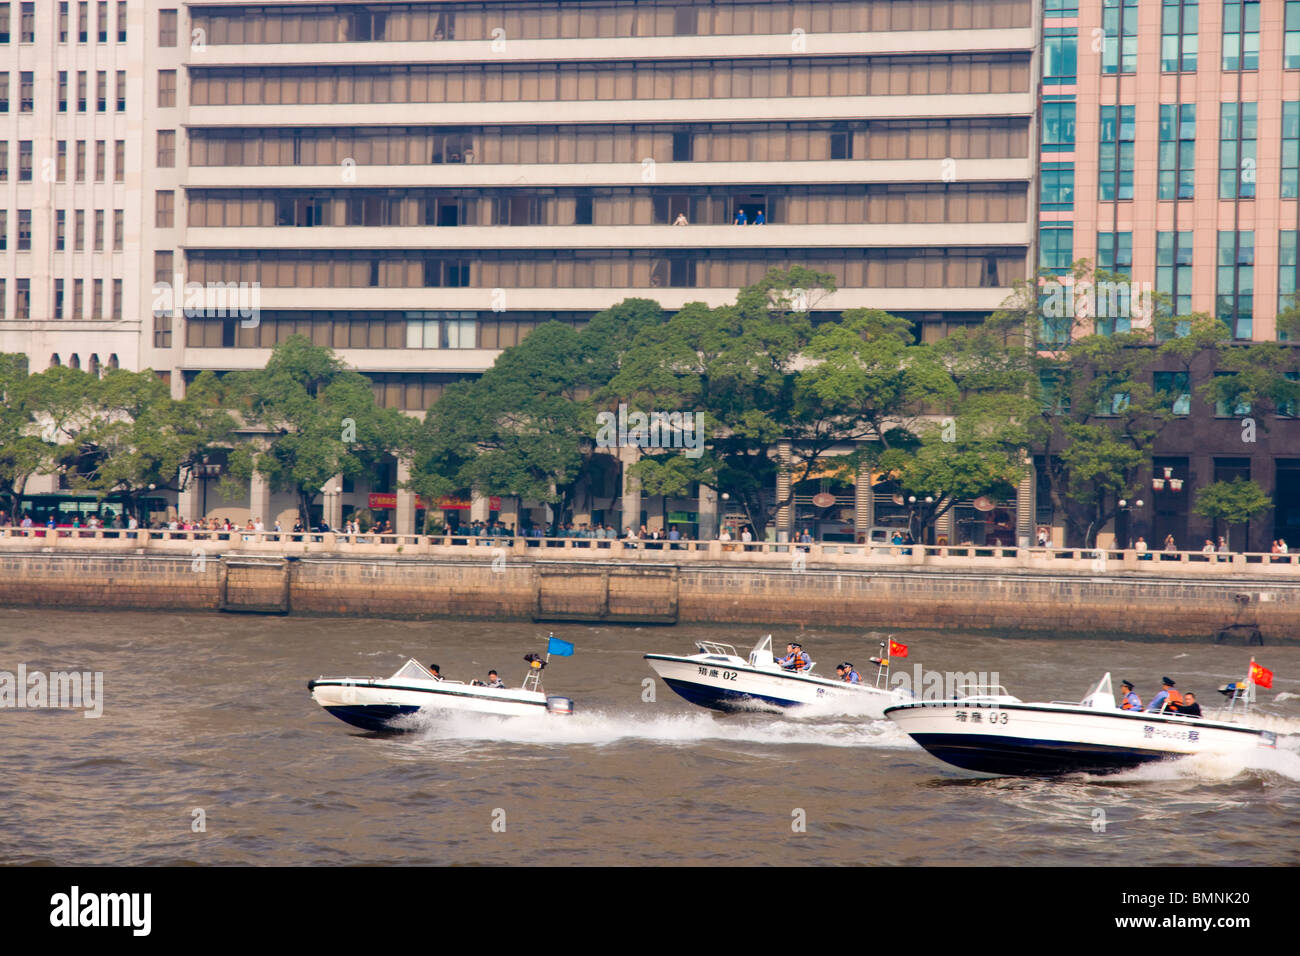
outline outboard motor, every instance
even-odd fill
[[[549,714],[572,715],[574,711],[574,701],[570,698],[559,696],[548,696],[546,700],[546,709]]]

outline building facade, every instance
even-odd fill
[[[262,367],[275,343],[302,332],[371,378],[380,402],[419,415],[449,382],[479,373],[542,321],[581,322],[627,296],[652,297],[671,310],[693,301],[722,304],[773,266],[802,264],[834,274],[839,291],[815,306],[822,318],[865,305],[909,316],[925,341],[986,316],[1033,267],[1040,12],[1030,0],[936,0],[456,2],[278,3],[2,2],[6,204],[2,350],[27,352],[35,371],[54,363],[156,370],[180,393],[198,372]],[[688,501],[643,508],[619,482],[586,511],[617,512],[619,526],[700,508]],[[327,496],[326,517],[366,503],[365,488]],[[268,517],[280,504],[255,486],[247,508]],[[177,506],[194,515],[203,505],[189,497]]]
[[[1273,0],[1044,0],[1038,266],[1064,273],[1080,258],[1168,296],[1176,314],[1206,313],[1222,319],[1238,342],[1279,341],[1277,315],[1291,306],[1297,287],[1297,237],[1300,233],[1300,1]],[[1225,530],[1191,512],[1197,490],[1217,480],[1252,478],[1274,497],[1275,508],[1251,522],[1241,546],[1267,551],[1277,537],[1300,543],[1300,422],[1293,416],[1211,405],[1196,390],[1216,371],[1212,362],[1200,360],[1189,375],[1172,364],[1152,369],[1158,387],[1172,390],[1174,419],[1157,440],[1142,506],[1123,514],[1114,530],[1120,545],[1142,533],[1151,544],[1172,535],[1180,548],[1194,549]],[[1084,333],[1126,331],[1145,318],[1124,311],[1085,322]],[[1039,482],[1039,521],[1054,520]]]

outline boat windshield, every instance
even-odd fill
[[[1107,708],[1113,709],[1115,705],[1114,695],[1112,685],[1111,676],[1108,671],[1097,683],[1090,687],[1082,699],[1081,704],[1084,706],[1102,709]]]
[[[410,659],[394,674],[392,679],[419,679],[430,680],[434,679],[430,671],[414,659]]]

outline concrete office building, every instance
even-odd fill
[[[840,291],[816,306],[820,318],[865,305],[912,317],[923,340],[984,317],[1032,267],[1037,10],[1029,0],[818,0],[811,2],[616,0],[552,2],[132,3],[6,3],[0,74],[7,77],[5,310],[0,349],[28,352],[35,370],[55,362],[157,369],[178,393],[199,371],[261,367],[274,344],[301,331],[373,379],[380,402],[415,414],[426,410],[447,383],[479,372],[541,321],[580,323],[626,296],[652,297],[671,310],[693,300],[721,305],[773,265],[802,264],[834,273]],[[203,311],[158,307],[158,282],[256,285],[258,319],[216,313],[228,292],[207,291]],[[638,524],[645,507],[615,472],[608,487],[592,489],[583,514],[619,525]],[[698,533],[716,527],[715,502],[659,502],[648,516],[684,511]],[[326,497],[327,518],[367,503],[361,488]],[[282,505],[254,486],[252,511],[268,516]],[[410,496],[398,495],[398,527],[412,525]]]

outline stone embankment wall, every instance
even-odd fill
[[[1267,643],[1300,643],[1300,581],[1233,574],[1220,578],[1120,571],[1103,574],[1014,569],[896,568],[742,567],[694,562],[551,561],[519,559],[329,556],[110,554],[78,552],[62,547],[53,552],[0,552],[0,606],[238,611],[428,619],[459,617],[652,623],[802,624],[810,627],[893,628],[953,628],[1056,635],[1116,635],[1207,639],[1236,616],[1258,623]]]

